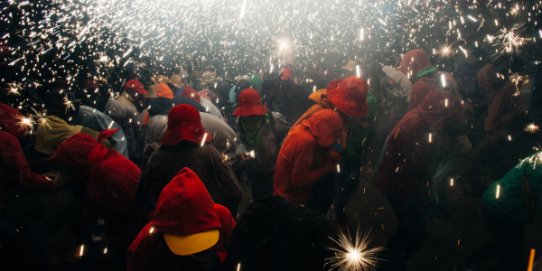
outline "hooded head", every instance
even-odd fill
[[[367,98],[368,86],[364,80],[355,76],[351,76],[343,79],[339,79],[331,82],[327,88],[327,96],[329,100],[335,107],[348,116],[357,118],[365,116],[368,111]]]
[[[35,150],[41,153],[48,155],[52,155],[55,151],[58,146],[65,140],[76,134],[81,132],[83,127],[79,125],[71,125],[59,117],[58,116],[50,115],[42,120],[36,129],[35,138],[35,142],[34,146]]]
[[[0,103],[0,130],[3,130],[9,133],[18,138],[21,138],[28,133],[30,127],[26,125],[21,123],[23,117],[18,110],[4,103]]]
[[[185,85],[182,89],[182,91],[180,95],[182,97],[191,99],[199,103],[201,101],[201,97],[199,95],[196,90],[191,87],[187,85]]]
[[[215,212],[215,205],[209,193],[200,179],[190,168],[183,168],[163,189],[158,199],[155,211],[151,221],[152,226],[156,228],[159,232],[163,234],[167,245],[174,254],[183,256],[190,255],[206,250],[214,246],[219,241],[219,234],[220,222]]]
[[[126,91],[129,95],[134,96],[135,96],[136,93],[142,95],[148,95],[149,93],[144,87],[143,83],[136,79],[132,79],[127,81],[124,86],[124,91]]]
[[[459,99],[455,96],[450,93],[442,91],[435,90],[428,93],[422,103],[417,109],[420,113],[421,118],[432,127],[440,128],[444,125],[449,121],[455,118],[458,118],[461,110],[461,103]]]
[[[316,112],[303,122],[310,132],[315,138],[318,144],[323,147],[328,147],[335,143],[337,143],[344,131],[343,123],[338,113],[330,109],[323,109]]]
[[[398,69],[410,78],[415,78],[418,73],[425,68],[429,67],[431,64],[430,59],[427,53],[422,49],[414,49],[407,52],[402,58]]]
[[[174,96],[173,92],[165,82],[160,82],[152,86],[153,92],[155,97],[159,97],[163,98],[172,99],[174,98]]]
[[[120,211],[125,210],[133,203],[133,199],[139,180],[141,173],[139,167],[122,155],[115,151],[106,147],[99,142],[112,136],[118,129],[102,131],[97,140],[87,134],[80,133],[72,136],[59,145],[52,158],[60,169],[66,170],[69,172],[76,172],[79,176],[74,176],[76,180],[80,180],[80,176],[85,176],[87,181],[84,184],[86,194],[89,199],[103,208],[110,210]]]
[[[237,117],[256,116],[261,116],[267,114],[267,109],[261,102],[260,95],[255,89],[251,88],[247,88],[240,92],[238,99],[238,103],[236,109],[232,114]]]
[[[168,115],[168,121],[167,128],[160,141],[160,144],[164,146],[170,146],[175,145],[182,141],[188,141],[196,144],[200,144],[204,136],[205,132],[201,122],[201,118],[199,113],[195,107],[185,104],[180,104],[171,109]],[[206,137],[207,141],[211,140],[211,136],[209,133]]]

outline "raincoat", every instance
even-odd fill
[[[105,113],[111,117],[115,122],[119,124],[126,137],[126,139],[128,146],[128,152],[132,161],[139,162],[142,154],[144,143],[144,135],[142,130],[141,115],[137,108],[134,104],[134,100],[125,91],[116,99],[110,99],[107,103],[105,109]]]
[[[59,117],[51,114],[40,121],[35,133],[35,138],[34,147],[36,151],[49,156],[53,154],[58,146],[66,139],[78,133],[83,132],[95,137],[97,137],[98,132],[80,125],[71,125]]]
[[[13,135],[0,129],[0,201],[0,209],[1,211],[6,203],[7,205],[8,198],[11,194],[22,189],[45,189],[53,187],[53,181],[48,180],[44,175],[33,173],[24,155],[18,139]]]
[[[120,128],[109,140],[113,149],[120,153],[126,157],[128,157],[128,151],[127,142],[124,133],[119,125],[112,119],[106,115],[102,112],[94,108],[85,105],[81,105],[79,109],[77,114],[72,121],[73,123],[87,127],[99,132],[104,130],[111,129]]]
[[[227,207],[232,213],[236,213],[237,207],[242,198],[242,191],[238,182],[237,178],[230,167],[223,163],[224,159],[216,149],[212,146],[207,145],[202,147],[191,142],[184,141],[174,146],[162,146],[152,154],[147,165],[147,170],[144,172],[138,192],[138,202],[147,210],[153,210],[159,195],[163,188],[180,169],[187,167],[195,171],[204,183],[207,189],[215,201]]]
[[[531,221],[536,214],[540,214],[542,210],[542,152],[539,152],[524,159],[516,166],[507,172],[505,176],[491,185],[484,193],[482,199],[483,205],[491,212],[499,217],[517,222],[527,223]]]
[[[331,150],[331,145],[337,142],[344,132],[342,122],[338,114],[330,109],[324,109],[317,112],[297,126],[293,128],[289,135],[285,139],[278,155],[275,169],[274,188],[274,193],[295,203],[302,204],[306,203],[310,195],[314,183],[324,176],[335,171],[337,167],[340,157],[335,151]]]
[[[159,198],[152,219],[140,232],[128,249],[128,271],[150,270],[220,270],[221,263],[227,255],[225,248],[235,224],[233,217],[225,207],[214,203],[198,176],[188,168],[183,168],[164,188]],[[204,246],[196,239],[192,240],[191,244],[180,244],[178,245],[199,246],[196,253],[182,256],[175,253],[166,240],[166,235],[194,238],[193,234],[218,230],[219,238],[215,243]]]
[[[434,170],[438,163],[451,149],[454,138],[443,131],[449,120],[457,117],[461,106],[459,100],[450,94],[440,91],[435,91],[426,97],[421,106],[409,112],[397,123],[388,136],[380,160],[379,170],[377,178],[377,186],[387,197],[400,202],[426,199],[428,194],[426,182],[430,180]]]
[[[99,210],[109,212],[122,212],[133,207],[135,192],[138,185],[141,172],[139,168],[132,162],[114,150],[109,149],[95,139],[88,135],[80,133],[73,136],[62,143],[57,149],[53,157],[53,159],[61,170],[62,175],[69,172],[68,177],[74,177],[77,179],[85,178],[82,182],[86,197],[93,207]],[[105,130],[98,138],[100,141],[110,136],[116,130]],[[75,174],[81,174],[83,175],[72,176]]]

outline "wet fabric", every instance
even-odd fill
[[[201,123],[201,118],[197,109],[192,106],[181,104],[172,108],[168,114],[168,119],[166,131],[165,131],[160,140],[160,145],[169,146],[175,145],[182,141],[188,141],[199,145],[203,139],[210,141],[212,137],[206,133]]]
[[[138,162],[141,158],[143,147],[144,136],[141,125],[141,116],[136,106],[132,101],[133,99],[124,92],[116,99],[111,99],[107,102],[104,113],[108,115],[120,125],[125,135],[128,146],[128,152],[132,161]]]
[[[116,151],[120,153],[126,157],[129,157],[128,154],[127,140],[121,128],[113,119],[106,115],[102,112],[94,108],[85,105],[81,105],[77,114],[72,121],[73,123],[87,127],[99,132],[104,130],[111,129],[120,128],[109,140],[112,146]]]
[[[420,107],[407,113],[388,135],[382,155],[377,178],[377,186],[389,197],[398,201],[411,200],[420,200],[426,198],[427,194],[426,182],[430,180],[433,172],[437,165],[439,157],[444,157],[449,151],[454,140],[453,136],[442,131],[446,122],[459,113],[460,103],[455,97],[445,92],[435,91],[428,96]]]
[[[241,142],[236,149],[236,155],[248,155],[249,159],[240,162],[241,166],[245,166],[247,177],[251,185],[253,198],[261,198],[273,195],[273,178],[276,159],[280,146],[280,140],[274,127],[275,123],[273,117],[269,115],[259,116],[240,117],[238,120],[238,129]],[[253,151],[253,157],[250,156]]]
[[[239,263],[241,270],[256,270],[261,271],[274,270],[326,270],[324,263],[325,259],[333,255],[329,248],[333,245],[330,238],[336,236],[336,230],[331,222],[324,215],[299,206],[279,197],[271,197],[253,202],[240,219],[232,235],[227,262],[228,270],[236,270]]]
[[[57,147],[65,140],[74,135],[81,132],[84,126],[78,125],[70,125],[65,121],[58,116],[50,115],[45,118],[39,124],[36,130],[35,135],[35,150],[43,154],[48,155],[52,155],[55,151]]]
[[[418,73],[423,69],[431,65],[429,57],[427,53],[422,49],[414,49],[409,51],[402,56],[400,64],[398,69],[410,78],[415,78]]]
[[[293,128],[284,141],[278,155],[275,171],[274,186],[275,194],[279,195],[298,204],[304,204],[310,196],[312,185],[320,178],[336,170],[337,164],[340,160],[340,156],[330,148],[332,144],[337,142],[344,132],[341,119],[337,113],[330,109],[323,109],[314,114],[299,125]]]
[[[523,223],[531,221],[536,214],[540,214],[542,210],[542,153],[538,152],[524,159],[516,166],[511,169],[500,179],[495,182],[487,189],[483,195],[483,205],[496,216],[506,220]]]
[[[147,169],[144,173],[137,193],[138,203],[144,210],[151,211],[155,208],[157,200],[163,188],[176,174],[182,168],[187,167],[194,171],[202,180],[214,201],[225,206],[234,214],[236,213],[238,204],[241,201],[243,193],[236,177],[231,168],[225,164],[222,155],[212,146],[206,145],[202,147],[191,142],[185,141],[181,141],[179,144],[171,146],[162,146],[152,154],[147,165]]]
[[[157,270],[158,267],[162,270],[217,270],[225,257],[225,244],[229,239],[235,224],[232,216],[226,208],[214,203],[198,176],[188,168],[183,168],[164,188],[158,200],[156,208],[150,222],[141,230],[139,234],[129,247],[128,270]],[[215,229],[219,229],[220,239],[217,244],[198,253],[186,256],[175,255],[164,241],[164,234],[184,236]]]
[[[4,209],[9,197],[14,193],[25,190],[46,189],[53,187],[53,183],[43,175],[32,172],[22,150],[18,139],[12,134],[0,129],[0,210]]]
[[[134,197],[141,173],[140,169],[132,162],[117,152],[106,147],[88,135],[84,134],[76,134],[61,144],[53,156],[53,160],[62,168],[77,171],[87,178],[83,180],[84,192],[88,199],[96,208],[107,211],[122,212],[134,206]]]

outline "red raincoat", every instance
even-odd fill
[[[342,135],[344,131],[341,119],[337,113],[330,109],[321,109],[302,122],[301,124],[294,127],[284,141],[277,158],[274,181],[274,193],[291,201],[300,204],[305,204],[309,197],[314,183],[320,178],[336,170],[336,166],[340,158],[338,154],[330,149],[331,145],[337,142]]]
[[[230,212],[224,206],[214,203],[202,182],[196,174],[188,168],[183,168],[162,191],[151,221],[143,228],[128,249],[128,271],[149,270],[215,270],[226,257],[225,245],[229,239],[235,226],[235,222]],[[164,234],[170,234],[182,236],[208,231],[218,228],[220,237],[218,241],[213,247],[192,255],[180,256],[172,253],[164,239]]]
[[[123,211],[132,206],[134,201],[135,192],[139,182],[141,171],[138,166],[122,155],[114,150],[106,147],[87,134],[80,133],[73,136],[63,142],[57,149],[53,157],[59,167],[66,169],[85,173],[81,176],[86,178],[85,182],[87,199],[103,210],[112,211]],[[107,137],[106,133],[110,133],[115,131],[107,130],[102,132],[99,138],[100,142],[103,137]]]
[[[451,94],[440,91],[432,91],[427,96],[421,106],[409,112],[397,123],[388,136],[384,150],[377,179],[377,185],[382,192],[396,201],[415,200],[421,199],[427,196],[427,183],[430,179],[432,172],[432,167],[441,153],[445,153],[450,150],[453,139],[447,134],[442,129],[448,120],[458,117],[461,106],[459,100]]]

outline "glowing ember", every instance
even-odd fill
[[[384,249],[380,247],[369,248],[369,234],[362,237],[358,230],[353,241],[350,234],[340,233],[338,239],[339,240],[332,239],[337,246],[330,249],[335,252],[335,256],[326,259],[326,265],[329,265],[331,270],[348,271],[356,271],[375,270],[375,267],[379,260],[376,255]]]
[[[524,129],[525,132],[533,134],[539,131],[540,127],[537,124],[533,123],[529,123],[529,125],[528,123]]]

